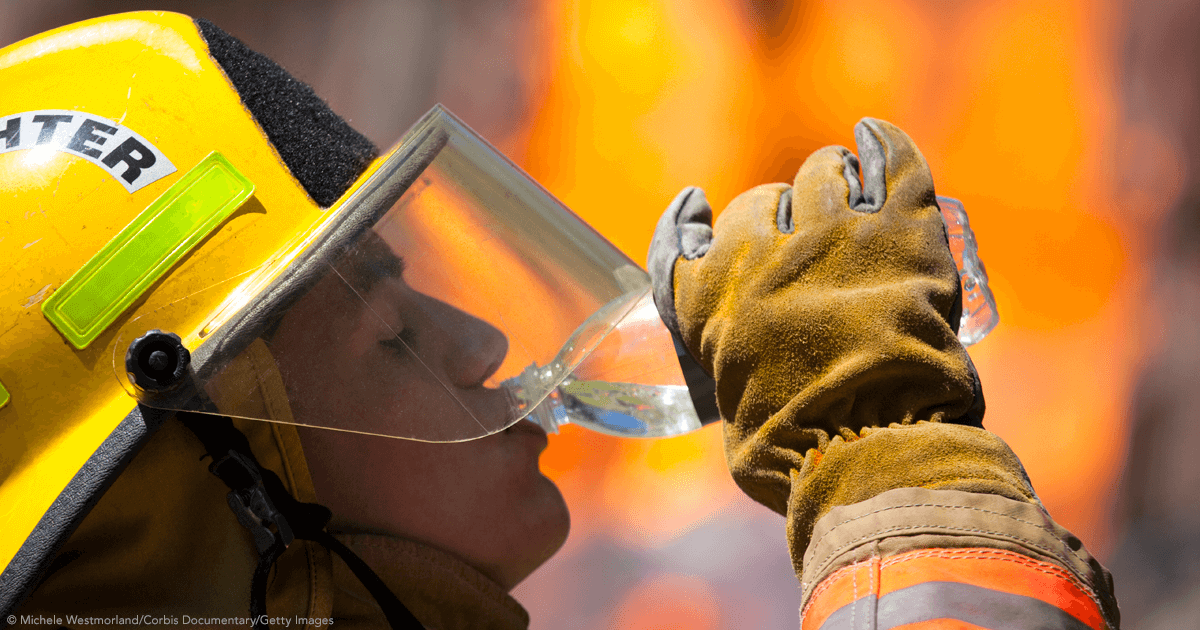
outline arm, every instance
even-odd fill
[[[887,627],[936,619],[956,619],[991,629],[1015,613],[1059,624],[1046,627],[1117,628],[1117,611],[1109,576],[1073,536],[1053,523],[1039,502],[1017,457],[998,437],[982,428],[983,395],[975,369],[956,337],[961,291],[925,161],[906,134],[887,123],[866,119],[855,128],[862,162],[844,147],[827,147],[810,156],[791,185],[760,186],[736,198],[711,228],[711,210],[700,189],[685,189],[660,220],[648,261],[658,307],[669,328],[716,383],[716,403],[723,419],[727,460],[735,481],[755,500],[786,516],[789,545],[803,592],[804,628],[849,628],[865,614]]]

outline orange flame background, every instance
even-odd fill
[[[1086,1],[969,2],[817,1],[759,14],[720,0],[579,1],[549,7],[552,77],[528,128],[507,142],[533,176],[636,260],[644,260],[658,214],[684,185],[702,185],[716,209],[747,188],[770,181],[790,181],[806,155],[822,145],[853,145],[852,126],[864,115],[892,121],[913,136],[930,163],[939,193],[962,199],[969,213],[1001,312],[1001,325],[972,352],[988,396],[987,425],[1018,452],[1049,512],[1103,558],[1114,540],[1107,518],[1125,450],[1126,406],[1139,363],[1155,340],[1138,325],[1144,315],[1139,306],[1152,227],[1179,186],[1180,174],[1166,169],[1141,182],[1126,177],[1127,158],[1169,162],[1167,143],[1150,132],[1122,127],[1116,94],[1117,26],[1112,6]],[[788,578],[782,519],[742,496],[725,471],[719,427],[660,442],[621,441],[566,427],[543,456],[542,467],[558,482],[574,512],[574,530],[564,551],[516,591],[533,615],[533,627],[638,628],[774,627],[776,619],[794,626],[799,597],[794,581],[784,590],[771,582]],[[676,544],[695,539],[786,559],[766,567],[727,564],[703,570],[675,570],[660,562]],[[597,587],[606,571],[629,582],[622,587]],[[746,585],[731,595],[730,583]]]

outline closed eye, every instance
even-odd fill
[[[413,329],[405,327],[396,335],[380,341],[380,344],[388,348],[399,355],[406,356],[416,353],[416,335]]]

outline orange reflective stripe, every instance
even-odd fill
[[[827,577],[815,590],[804,613],[803,630],[816,630],[839,611],[839,616],[876,614],[877,602],[900,601],[907,597],[929,596],[927,591],[938,588],[948,593],[968,591],[952,586],[957,584],[995,592],[998,601],[1016,602],[1030,597],[1032,607],[1041,608],[1043,603],[1065,613],[1085,627],[1100,630],[1105,627],[1098,605],[1069,573],[1059,567],[1012,552],[986,548],[932,549],[915,551],[882,560],[875,558],[844,568]],[[853,609],[841,610],[853,604]]]
[[[987,548],[969,548],[965,549],[936,549],[916,551],[886,559],[882,563],[884,574],[881,595],[923,582],[936,581],[958,582],[1037,599],[1057,607],[1095,630],[1103,630],[1104,624],[1099,606],[1073,576],[1060,567],[1013,552]]]
[[[938,619],[895,626],[890,630],[989,630],[989,629],[964,621],[953,619]]]

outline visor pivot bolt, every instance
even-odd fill
[[[150,368],[156,372],[162,372],[167,369],[169,359],[166,353],[161,350],[155,350],[150,353],[148,364],[149,363]]]
[[[190,362],[190,353],[183,345],[178,335],[160,330],[151,330],[131,343],[127,352],[125,361],[130,380],[137,388],[149,392],[166,392],[176,387],[185,380]]]

